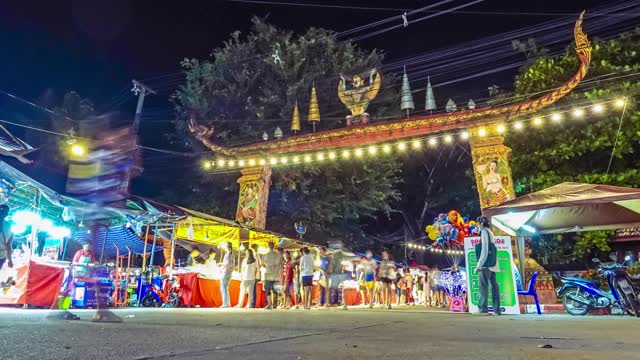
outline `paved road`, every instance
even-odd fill
[[[629,317],[572,317],[567,315],[480,317],[463,314],[435,313],[412,309],[351,309],[347,311],[332,309],[286,311],[197,309],[126,309],[116,311],[126,319],[123,324],[103,324],[90,322],[93,311],[77,311],[80,321],[65,321],[48,318],[48,311],[0,309],[0,359],[261,359],[409,359],[640,359],[640,319]],[[538,348],[546,344],[552,345],[551,349]]]

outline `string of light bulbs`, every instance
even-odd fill
[[[440,144],[451,145],[457,138],[461,141],[467,141],[471,136],[468,130],[463,130],[458,132],[440,134],[406,140],[400,140],[392,142],[352,148],[321,150],[313,152],[285,154],[262,157],[236,158],[225,158],[221,157],[214,160],[203,160],[202,165],[205,170],[238,170],[248,167],[265,166],[278,167],[314,163],[320,163],[332,161],[371,158],[380,154],[389,155],[395,152],[399,154],[407,153],[409,150],[422,151],[426,148],[435,148]],[[559,124],[568,116],[577,119],[583,118],[589,112],[595,115],[602,115],[611,104],[617,109],[622,109],[626,103],[626,97],[617,99],[580,106],[574,106],[563,111],[555,111],[545,115],[536,116],[526,120],[517,120],[477,127],[477,137],[484,137],[494,134],[502,135],[511,129],[517,131],[523,130],[526,123],[530,123],[533,128],[541,127],[547,122],[554,124]]]

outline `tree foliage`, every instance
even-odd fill
[[[592,60],[587,77],[578,88],[559,102],[554,110],[565,112],[563,121],[559,124],[548,122],[543,128],[510,133],[505,141],[513,150],[512,167],[514,180],[520,193],[536,191],[566,181],[640,187],[640,124],[640,112],[634,97],[640,90],[640,82],[635,74],[640,66],[640,37],[636,34],[627,34],[618,38],[603,42],[596,42],[593,47]],[[516,77],[515,88],[516,96],[521,99],[561,85],[574,74],[579,64],[574,51],[570,49],[560,58],[542,57],[526,68]],[[608,232],[582,233],[578,238],[572,255],[576,257],[584,256],[594,250],[607,251]],[[606,111],[599,115],[587,111],[583,119],[573,120],[570,111],[573,106],[584,106],[598,102],[606,101],[627,96],[628,101],[622,118],[622,109],[615,109],[613,102],[606,103]]]
[[[312,84],[317,88],[321,115],[320,130],[345,126],[345,116],[349,113],[337,97],[338,74],[356,74],[381,65],[384,55],[378,51],[365,51],[348,42],[337,41],[333,33],[327,30],[312,28],[300,35],[279,29],[255,17],[252,30],[245,36],[235,31],[224,46],[213,51],[211,60],[185,59],[182,64],[187,80],[173,96],[177,117],[175,123],[178,137],[190,139],[185,121],[192,111],[196,111],[203,124],[215,127],[214,140],[223,146],[261,141],[263,131],[271,136],[279,126],[287,135],[295,102],[299,104],[304,127]],[[269,208],[268,227],[282,232],[293,228],[293,221],[303,221],[310,229],[310,235],[319,238],[332,237],[357,240],[362,234],[361,227],[362,221],[390,208],[390,204],[398,198],[399,166],[394,160],[381,157],[375,160],[362,160],[348,164],[342,163],[280,168],[274,169]],[[233,213],[237,188],[233,176],[210,175],[210,178],[189,188],[205,193],[214,187],[221,197],[212,200],[201,210],[219,211],[228,216]],[[370,105],[369,111],[374,119],[397,114],[399,109],[399,96],[397,88],[391,86],[397,79],[383,74],[382,92]],[[168,197],[181,198],[176,189]],[[199,149],[198,143],[193,143],[194,148]]]

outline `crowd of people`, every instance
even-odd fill
[[[293,253],[277,247],[271,242],[266,253],[259,255],[257,244],[243,251],[243,259],[239,267],[241,280],[239,296],[236,307],[242,307],[247,296],[246,308],[256,307],[258,285],[261,281],[267,304],[265,309],[281,309],[341,306],[346,310],[345,282],[350,280],[357,284],[360,295],[360,305],[371,307],[375,305],[390,308],[394,305],[405,305],[446,306],[446,297],[442,288],[437,285],[433,278],[440,270],[411,272],[409,268],[399,269],[392,260],[388,252],[383,252],[379,262],[373,258],[373,254],[370,250],[358,261],[353,262],[350,258],[346,258],[341,250],[334,251],[330,254],[325,248],[319,248],[315,257],[307,246]],[[231,244],[225,244],[221,263],[215,264],[216,253],[214,249],[210,252],[205,264],[219,267],[223,273],[220,283],[223,304],[223,308],[230,307],[229,284],[233,271],[236,267]],[[312,296],[314,283],[318,286],[317,297]]]
[[[440,272],[438,268],[423,271],[397,267],[392,260],[389,252],[383,251],[380,262],[374,259],[372,251],[366,251],[365,256],[354,262],[351,258],[347,258],[339,248],[329,254],[325,248],[318,248],[315,258],[308,247],[304,247],[299,251],[290,252],[269,243],[267,252],[261,255],[256,244],[244,250],[240,267],[241,284],[237,308],[242,306],[247,295],[246,309],[256,307],[258,285],[261,281],[266,300],[266,309],[281,309],[321,307],[340,306],[346,310],[345,281],[352,281],[360,295],[360,305],[371,307],[379,306],[391,309],[393,305],[423,305],[427,307],[448,307],[449,300],[445,290],[438,282]],[[496,260],[494,238],[486,218],[480,217],[479,222],[482,229],[477,271],[479,275],[481,294],[480,308],[482,313],[487,313],[488,288],[491,287],[494,304],[499,304],[499,294],[495,274],[499,269]],[[210,267],[217,267],[222,270],[222,277],[220,281],[223,308],[231,307],[229,285],[236,265],[231,243],[227,243],[221,248],[224,252],[221,264],[216,264],[216,250],[211,250],[204,264]],[[313,291],[314,281],[318,288],[316,299]],[[193,251],[190,257],[194,258],[200,255],[197,251]],[[500,315],[500,308],[496,307],[496,313]]]

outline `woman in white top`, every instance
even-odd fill
[[[255,257],[251,249],[246,249],[246,256],[242,263],[241,274],[241,282],[238,303],[236,306],[237,308],[241,308],[244,300],[245,293],[248,293],[248,300],[246,308],[250,308],[254,307],[253,302],[254,293],[253,291],[256,280],[257,264]]]

